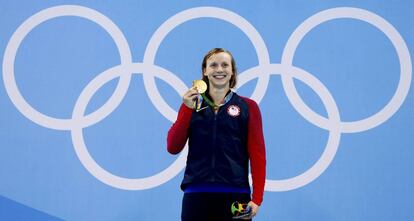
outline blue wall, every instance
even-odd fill
[[[256,220],[344,220],[414,220],[412,211],[414,154],[413,130],[414,126],[414,97],[411,88],[412,51],[414,44],[414,3],[409,1],[294,1],[91,1],[2,1],[0,9],[0,54],[1,58],[0,117],[0,220],[179,220],[182,194],[179,188],[185,164],[185,152],[178,157],[166,153],[166,135],[181,102],[181,96],[193,80],[201,77],[200,68],[203,55],[212,47],[223,47],[232,51],[238,65],[239,75],[238,93],[256,100],[262,111],[267,151],[267,180],[264,201]]]

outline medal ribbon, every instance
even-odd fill
[[[205,100],[208,105],[209,106],[213,108],[215,110],[216,110],[221,106],[225,105],[231,98],[233,94],[233,93],[231,90],[227,96],[226,94],[226,96],[223,100],[219,105],[214,104],[214,102],[213,102],[209,99],[205,93],[202,93],[201,96],[200,103],[202,103],[202,100]],[[200,108],[199,110],[201,110]]]

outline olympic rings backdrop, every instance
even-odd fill
[[[181,96],[191,85],[192,80],[201,78],[200,65],[205,52],[215,47],[224,47],[232,52],[238,65],[238,79],[237,92],[258,102],[262,112],[267,152],[267,177],[263,204],[255,220],[344,220],[413,220],[414,176],[414,104],[412,88],[412,55],[414,43],[414,3],[408,1],[135,1],[3,1],[0,5],[0,52],[1,56],[0,121],[0,220],[180,220],[182,193],[178,186],[182,179],[187,150],[174,157],[166,152],[166,136],[181,103]]]

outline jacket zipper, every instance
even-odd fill
[[[217,117],[218,111],[216,114],[214,111],[213,109],[214,118],[213,129],[213,137],[212,154],[211,166],[214,172],[215,168],[215,159],[216,151],[215,149],[216,141],[217,121]]]

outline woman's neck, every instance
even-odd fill
[[[211,87],[209,90],[209,94],[213,101],[215,105],[220,105],[223,100],[230,89],[228,87],[220,88],[215,88]]]

